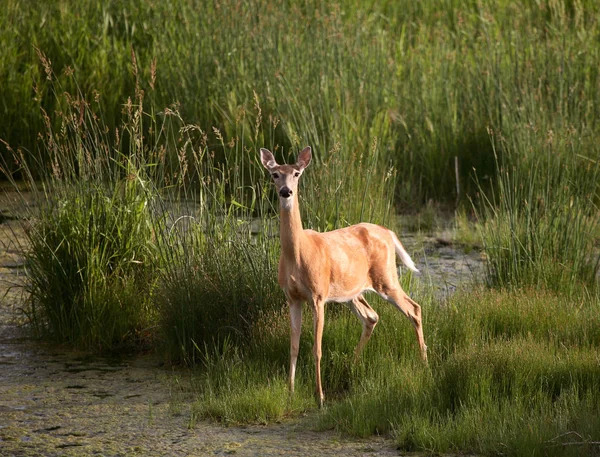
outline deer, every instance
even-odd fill
[[[380,318],[363,296],[364,292],[373,291],[392,304],[413,323],[422,359],[427,362],[427,349],[423,335],[421,306],[404,292],[399,282],[396,266],[396,254],[411,271],[419,272],[414,263],[394,232],[384,227],[369,223],[362,223],[326,232],[319,232],[303,228],[299,206],[298,189],[299,179],[312,160],[312,149],[309,145],[299,153],[295,164],[278,164],[270,150],[260,148],[260,156],[262,164],[270,174],[277,192],[279,203],[281,252],[278,268],[278,282],[284,293],[289,307],[291,330],[289,378],[289,390],[293,395],[302,321],[302,303],[309,303],[313,313],[314,337],[313,353],[316,371],[316,386],[315,393],[318,406],[322,407],[325,399],[321,381],[322,338],[324,325],[325,303],[330,302],[346,303],[362,323],[362,334],[354,352],[357,360]]]

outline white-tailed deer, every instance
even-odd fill
[[[362,295],[364,291],[374,291],[407,316],[414,326],[423,360],[427,359],[427,348],[424,341],[420,306],[405,293],[398,282],[395,258],[397,254],[405,265],[414,272],[418,271],[413,262],[394,233],[388,229],[374,224],[363,223],[323,233],[303,229],[300,214],[298,194],[298,179],[310,162],[312,155],[310,146],[299,153],[296,165],[279,165],[271,152],[265,149],[260,150],[262,163],[272,176],[279,196],[281,253],[278,272],[278,281],[284,292],[290,309],[291,329],[291,351],[289,377],[290,392],[293,391],[301,328],[302,302],[308,302],[312,306],[314,318],[314,353],[316,368],[316,393],[319,406],[323,404],[324,396],[322,391],[320,365],[325,303],[329,301],[348,302],[351,309],[362,322],[362,334],[355,353],[357,357],[370,338],[379,317]]]

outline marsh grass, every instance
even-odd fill
[[[52,95],[62,110],[51,115],[42,110],[46,129],[40,133],[41,147],[38,154],[8,147],[12,157],[11,165],[3,161],[2,170],[16,192],[22,196],[26,213],[21,220],[27,240],[20,246],[25,258],[28,297],[27,312],[36,334],[58,341],[98,351],[111,351],[124,346],[128,347],[152,339],[152,333],[147,331],[154,326],[156,315],[152,302],[156,279],[154,223],[150,205],[155,193],[145,154],[149,149],[142,141],[143,93],[137,90],[135,104],[129,99],[125,109],[127,120],[121,128],[111,134],[102,120],[102,113],[85,100],[81,92],[68,93],[58,80],[47,57],[39,50],[39,57],[49,80],[54,82]],[[12,167],[16,164],[20,168],[15,173],[24,179],[24,183],[17,182]],[[34,201],[34,206],[25,204],[29,196]],[[22,194],[24,188],[30,195]]]
[[[199,5],[189,1],[60,2],[37,5],[9,0],[0,21],[0,79],[5,89],[2,117],[3,172],[17,190],[23,178],[39,204],[24,221],[29,244],[24,247],[30,284],[29,316],[40,334],[101,351],[148,338],[164,349],[166,359],[198,366],[193,419],[210,418],[228,423],[276,421],[311,408],[314,374],[311,315],[305,310],[296,395],[288,395],[289,323],[276,275],[279,248],[276,197],[258,159],[258,148],[268,146],[283,163],[293,161],[298,150],[309,144],[315,153],[314,165],[304,174],[300,192],[304,227],[325,231],[364,220],[391,226],[394,207],[422,208],[422,230],[435,227],[438,201],[452,207],[466,197],[473,199],[489,268],[488,281],[500,290],[473,290],[455,295],[442,307],[428,290],[409,291],[422,304],[431,365],[421,364],[411,324],[387,304],[370,298],[382,318],[359,363],[352,361],[361,326],[344,306],[328,306],[324,336],[323,383],[329,402],[319,425],[358,435],[391,433],[403,449],[430,452],[470,452],[511,455],[597,453],[599,391],[598,254],[598,89],[597,2],[387,2],[355,3],[228,1]]]
[[[532,141],[525,135],[501,141],[501,146],[508,151],[508,159],[503,161],[497,157],[496,190],[483,194],[478,211],[482,239],[488,261],[486,265],[488,282],[493,285],[504,287],[534,286],[578,293],[580,289],[597,290],[600,256],[596,240],[599,220],[597,201],[599,190],[600,164],[580,155],[574,145],[580,141],[578,132],[571,130],[565,132],[548,132],[547,150],[531,161],[526,167],[513,165],[509,159],[520,148],[527,147]]]
[[[414,333],[408,321],[389,305],[373,297],[368,297],[382,318],[359,362],[354,361],[353,350],[360,336],[360,323],[343,305],[328,305],[324,334],[322,368],[328,406],[319,414],[318,428],[335,430],[364,437],[374,434],[391,434],[403,450],[437,453],[454,452],[514,455],[594,455],[598,434],[598,395],[600,367],[597,356],[600,339],[599,300],[586,294],[578,296],[536,290],[500,291],[478,288],[468,292],[458,292],[443,308],[432,302],[432,298],[417,292],[417,297],[423,305],[430,359],[428,367],[420,361]],[[228,344],[205,358],[208,368],[197,380],[198,401],[194,407],[194,418],[209,418],[230,423],[262,423],[293,416],[313,407],[314,368],[312,356],[312,329],[310,312],[305,312],[300,347],[296,394],[291,398],[285,389],[289,350],[288,314],[280,310],[265,314],[257,322],[252,346],[241,350]]]
[[[210,146],[220,145],[211,128],[216,126],[224,137],[289,151],[310,144],[324,164],[337,143],[345,165],[371,147],[374,136],[378,139],[378,162],[397,173],[396,204],[417,209],[430,199],[452,205],[480,190],[472,175],[476,173],[486,192],[497,167],[487,128],[508,139],[529,129],[541,133],[530,146],[516,149],[513,166],[524,167],[545,150],[546,132],[576,128],[582,138],[575,152],[598,161],[594,143],[598,122],[598,6],[597,2],[529,1],[519,5],[503,0],[472,2],[433,1],[421,6],[404,1],[359,3],[349,0],[327,5],[311,0],[273,4],[267,1],[200,3],[203,14],[198,14],[198,4],[187,0],[171,2],[128,0],[103,3],[62,1],[37,6],[10,0],[2,18],[0,78],[5,89],[0,138],[34,151],[34,140],[45,124],[38,105],[51,114],[61,106],[48,94],[51,90],[32,44],[47,54],[67,92],[75,92],[68,75],[74,71],[85,99],[98,98],[106,125],[112,130],[122,122],[121,104],[135,89],[136,81],[122,77],[131,71],[130,55],[133,47],[139,62],[139,86],[159,106],[168,106],[175,100],[183,119],[192,120],[208,134]],[[261,129],[256,137],[252,118],[242,133],[238,127],[241,109],[251,107],[254,94],[262,103]],[[458,158],[458,181],[453,167]],[[176,162],[177,151],[167,151]],[[37,92],[30,98],[32,81]],[[214,148],[218,156],[227,152]]]
[[[364,355],[368,370],[354,372],[348,395],[329,407],[322,416],[321,425],[365,436],[375,433],[393,433],[402,449],[435,452],[467,451],[488,454],[529,455],[551,451],[554,455],[593,451],[594,447],[587,447],[586,442],[597,441],[598,414],[594,412],[599,400],[597,395],[599,366],[596,353],[599,342],[598,299],[582,298],[576,303],[570,297],[535,291],[501,292],[479,290],[474,293],[454,295],[447,307],[426,308],[430,365],[425,368],[412,353],[410,342],[398,337],[411,329],[376,328],[375,341],[386,341],[387,351],[378,350]],[[575,450],[560,444],[570,431],[580,438]],[[381,312],[384,322],[393,317]]]
[[[82,183],[61,192],[56,186],[51,187],[52,197],[42,201],[27,234],[29,243],[25,251],[29,298],[29,315],[38,334],[82,347],[107,350],[148,337],[139,332],[153,325],[154,313],[152,305],[153,279],[151,260],[154,253],[151,222],[143,193],[129,189],[124,192],[106,189],[102,184]]]
[[[240,348],[225,341],[220,348],[211,348],[205,355],[203,369],[199,377],[195,380],[196,396],[192,414],[193,419],[211,419],[227,424],[239,424],[256,423],[267,424],[298,415],[313,407],[313,398],[305,383],[300,383],[295,395],[291,396],[288,389],[287,374],[284,365],[278,364],[276,360],[272,360],[242,355]]]
[[[40,207],[29,214],[33,229],[29,231],[28,261],[31,284],[30,316],[38,330],[77,345],[109,349],[114,341],[126,339],[143,329],[160,327],[160,333],[168,359],[195,364],[206,347],[219,347],[224,340],[246,345],[255,321],[261,314],[282,307],[284,300],[276,281],[278,252],[277,202],[256,152],[267,138],[281,161],[295,161],[295,150],[287,151],[275,143],[277,125],[287,133],[301,129],[273,117],[264,129],[260,100],[255,93],[241,105],[233,107],[235,117],[222,130],[213,126],[210,136],[200,125],[185,123],[176,103],[159,111],[152,102],[153,93],[145,94],[136,52],[130,52],[134,94],[124,102],[122,124],[113,131],[107,126],[99,100],[88,102],[82,92],[68,93],[62,79],[55,74],[50,59],[39,49],[38,56],[52,88],[51,96],[62,110],[49,114],[42,109],[45,126],[39,154],[28,154],[22,149],[14,150],[5,143],[13,161],[3,163],[3,171],[17,189],[16,176],[24,176]],[[380,164],[378,139],[373,137],[367,146],[348,145],[346,153],[341,143],[321,152],[311,176],[303,182],[303,214],[307,228],[329,229],[366,219],[380,223],[389,219],[395,172]],[[323,144],[322,133],[315,130],[313,140]],[[79,87],[74,75],[67,86]],[[361,199],[348,199],[348,195],[361,195]],[[294,137],[290,143],[304,140]]]
[[[170,253],[171,263],[164,268],[162,285],[158,301],[161,316],[161,326],[164,330],[169,358],[173,360],[184,360],[192,365],[202,360],[208,347],[217,348],[227,340],[240,346],[249,343],[249,335],[260,313],[282,305],[284,299],[276,281],[277,256],[274,250],[274,241],[269,239],[253,241],[251,233],[223,235],[222,231],[210,232],[205,229],[199,235],[200,227],[195,227],[196,235],[186,234],[179,242],[185,240],[183,245],[168,244],[169,249],[179,249],[177,253]],[[201,236],[204,244],[197,250],[192,250],[187,242],[190,236]],[[237,226],[230,230],[244,230]]]

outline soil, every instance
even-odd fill
[[[341,436],[334,432],[314,432],[312,425],[314,417],[309,416],[266,426],[227,427],[207,422],[190,424],[190,398],[186,398],[186,389],[181,387],[189,373],[161,366],[155,357],[150,355],[116,359],[94,357],[62,347],[51,346],[32,339],[27,332],[25,317],[21,309],[24,274],[22,262],[14,237],[20,237],[21,224],[0,205],[0,362],[0,456],[84,456],[91,455],[114,456],[210,455],[267,456],[287,455],[300,456],[399,456],[399,452],[390,438],[378,437],[361,440]],[[443,286],[439,289],[443,294],[451,291],[460,276],[477,263],[477,253],[472,259],[447,246],[448,252],[436,248],[438,253],[432,256],[426,253],[437,242],[421,238],[417,241],[429,260],[428,268],[433,271],[437,268],[442,274],[427,275],[422,279]]]

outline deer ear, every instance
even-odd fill
[[[273,155],[269,150],[262,148],[260,149],[261,161],[262,163],[265,168],[269,170],[277,166],[278,165]]]
[[[310,164],[312,156],[311,147],[307,146],[299,153],[296,165],[298,165],[302,170],[308,166]]]

